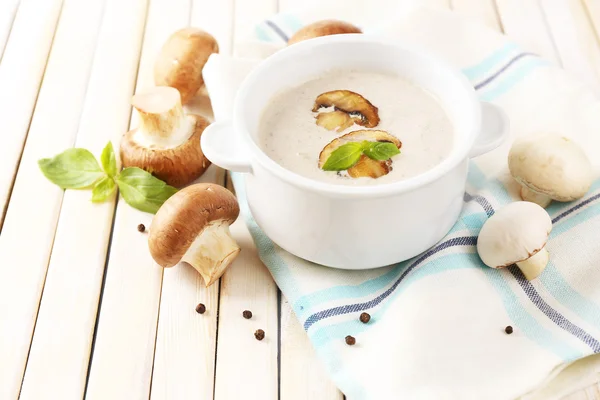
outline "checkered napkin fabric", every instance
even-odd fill
[[[508,174],[506,156],[514,138],[544,132],[554,132],[571,137],[584,147],[598,170],[600,159],[600,101],[588,88],[563,70],[522,49],[503,36],[474,21],[440,10],[399,7],[393,1],[369,2],[335,0],[316,8],[277,15],[256,27],[256,37],[238,49],[238,54],[261,58],[284,46],[288,37],[305,24],[332,16],[358,24],[365,33],[414,42],[457,66],[473,84],[480,98],[502,107],[511,119],[511,140],[498,149],[471,162],[461,218],[443,240],[423,254],[394,266],[368,271],[346,271],[322,267],[293,256],[275,245],[254,222],[245,200],[243,174],[234,174],[233,179],[246,222],[256,243],[260,255],[295,312],[331,377],[348,399],[514,399],[535,389],[568,363],[600,351],[600,181],[596,181],[585,198],[571,203],[554,203],[547,209],[554,223],[548,248],[552,260],[539,279],[529,283],[517,268],[495,270],[485,267],[476,253],[476,239],[481,226],[496,210],[518,198],[518,188]],[[204,69],[217,120],[230,117],[232,98],[240,81],[254,63],[215,55]],[[372,316],[369,324],[359,322],[360,313],[367,312]],[[344,336],[354,335],[357,345],[346,346]],[[511,336],[503,331],[508,324],[515,329]]]

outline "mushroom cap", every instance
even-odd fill
[[[534,192],[545,195],[555,200],[564,202],[574,200],[583,197],[590,187],[593,180],[593,168],[588,158],[582,148],[571,140],[563,136],[548,134],[517,141],[513,145],[508,156],[508,164],[511,174],[517,182],[527,187]]]
[[[334,107],[336,111],[341,111],[349,114],[355,123],[370,128],[374,128],[379,124],[380,120],[378,113],[378,108],[360,94],[347,90],[334,90],[320,94],[316,99],[312,111],[317,112],[323,107]],[[354,114],[360,113],[359,118]]]
[[[357,34],[362,33],[361,29],[349,23],[338,20],[322,20],[305,26],[296,32],[288,41],[288,45],[290,45],[302,41],[318,37],[339,34],[348,34],[355,33]]]
[[[478,236],[477,250],[482,261],[488,266],[494,268],[502,268],[527,259],[543,249],[546,243],[552,227],[551,218],[543,208],[533,202],[519,201],[510,204],[499,210],[485,222]]]
[[[176,265],[182,258],[194,241],[212,221],[223,221],[229,225],[235,221],[239,214],[239,205],[234,195],[228,190],[220,185],[208,183],[199,183],[185,188],[177,192],[164,203],[154,217],[149,231],[148,242],[150,252],[154,260],[163,267],[170,267]]]
[[[120,149],[120,156],[124,167],[135,166],[144,169],[171,186],[178,187],[184,186],[201,176],[211,163],[203,154],[200,144],[201,134],[209,124],[208,120],[198,115],[187,115],[186,118],[190,119],[194,125],[194,132],[186,141],[177,147],[171,148],[147,147],[135,141],[135,135],[137,128],[126,133],[121,140]]]
[[[175,32],[166,41],[156,59],[154,70],[154,81],[157,86],[170,86],[178,89],[181,94],[181,100],[184,105],[192,98],[204,84],[202,70],[210,55],[219,51],[218,44],[214,37],[208,33],[198,29],[189,27]]]

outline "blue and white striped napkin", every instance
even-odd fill
[[[497,150],[471,162],[463,213],[447,237],[427,252],[399,265],[368,271],[346,271],[320,267],[291,255],[274,244],[257,226],[245,202],[243,175],[234,174],[234,181],[244,217],[258,247],[260,255],[295,312],[335,382],[349,399],[513,399],[533,390],[570,362],[600,351],[600,180],[595,183],[585,198],[572,203],[554,203],[547,209],[554,223],[548,248],[552,260],[539,279],[529,283],[517,268],[494,270],[484,266],[474,249],[481,225],[499,208],[518,198],[518,188],[508,174],[506,157],[513,138],[543,132],[554,132],[571,137],[585,147],[598,170],[600,159],[600,102],[590,90],[559,68],[523,50],[503,36],[477,23],[441,10],[397,8],[392,1],[369,2],[369,9],[377,9],[378,19],[355,0],[327,2],[327,6],[273,17],[256,28],[257,39],[271,44],[244,44],[245,55],[263,56],[285,45],[285,40],[304,24],[323,18],[335,17],[359,24],[367,34],[377,34],[418,43],[460,68],[473,84],[482,100],[494,102],[505,110],[511,119],[512,139]],[[223,78],[221,84],[211,76],[225,70],[213,59],[208,67],[207,85],[214,105],[230,104],[230,99],[219,99],[219,90],[233,81]],[[560,397],[569,391],[562,387],[542,398]],[[360,323],[359,316],[364,310],[372,316],[369,324]],[[354,335],[357,345],[346,346],[344,336]],[[512,336],[504,333],[507,324],[515,328]],[[219,63],[236,63],[235,59],[220,59]],[[390,18],[382,25],[381,15]]]

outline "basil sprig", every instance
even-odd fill
[[[385,161],[400,153],[400,151],[395,144],[388,142],[381,142],[363,141],[361,142],[350,142],[340,146],[332,152],[327,160],[321,168],[326,171],[341,171],[349,169],[357,163],[363,154],[374,160],[381,161]]]
[[[80,148],[71,148],[51,158],[38,160],[38,164],[43,174],[53,183],[64,189],[83,189],[92,187],[92,202],[103,202],[110,198],[118,186],[122,197],[129,205],[139,210],[151,213],[156,213],[162,204],[178,190],[144,170],[136,167],[129,167],[124,169],[119,173],[112,143],[110,141],[103,150],[100,158],[102,167],[88,150]]]

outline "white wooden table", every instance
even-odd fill
[[[109,139],[118,144],[121,134],[137,124],[137,117],[131,113],[130,97],[137,90],[152,85],[152,66],[156,52],[170,33],[189,24],[209,31],[217,38],[222,53],[235,53],[235,44],[251,33],[255,24],[274,13],[303,3],[299,0],[20,0],[0,0],[0,328],[0,400],[25,399],[212,399],[308,399],[331,400],[343,398],[318,363],[302,329],[255,252],[251,237],[240,219],[231,229],[244,251],[218,283],[206,289],[193,269],[183,265],[167,270],[158,267],[147,254],[146,235],[136,230],[138,223],[150,224],[151,216],[137,211],[116,198],[100,205],[91,204],[89,191],[63,191],[46,181],[35,162],[74,145],[98,154]],[[427,0],[431,3],[477,17],[493,28],[507,33],[523,46],[562,65],[596,88],[600,87],[600,0]],[[226,174],[212,167],[200,180],[226,184]],[[598,385],[572,395],[569,399],[600,399]],[[200,99],[191,111],[210,113],[207,99]],[[266,331],[265,341],[256,341],[252,333],[259,328]],[[206,304],[207,312],[201,316],[194,310],[198,303]],[[253,319],[245,320],[240,314],[246,309],[253,311]]]

